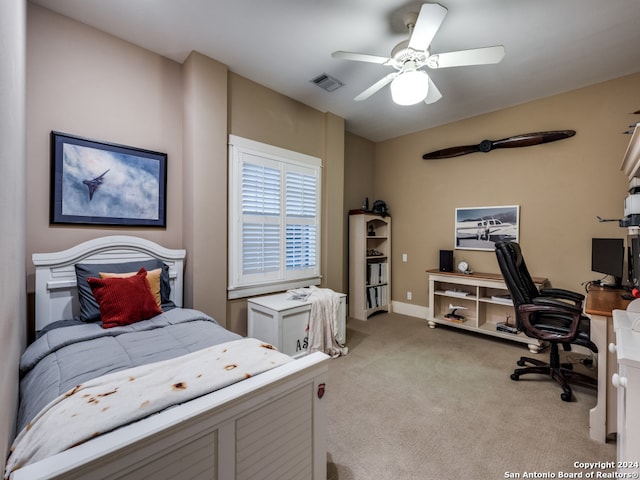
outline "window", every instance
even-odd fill
[[[229,264],[228,295],[230,299],[312,285],[320,284],[320,219],[321,159],[231,135],[229,139]]]

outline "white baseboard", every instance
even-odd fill
[[[400,302],[396,301],[392,301],[392,310],[393,312],[401,314],[419,318],[426,320],[427,316],[428,308],[424,306],[417,305]]]

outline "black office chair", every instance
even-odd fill
[[[565,350],[571,350],[571,344],[582,345],[597,353],[597,346],[589,339],[590,319],[582,314],[582,303],[585,295],[557,288],[545,288],[538,290],[527,269],[519,244],[515,242],[496,242],[495,249],[497,259],[506,285],[512,297],[516,314],[517,329],[529,336],[550,344],[550,359],[549,363],[534,358],[522,357],[517,363],[521,368],[516,368],[511,376],[512,380],[519,380],[521,375],[533,373],[550,375],[563,389],[561,400],[569,402],[573,397],[569,383],[597,389],[597,380],[587,375],[573,371],[571,364],[560,364],[559,345],[563,345]]]

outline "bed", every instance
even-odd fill
[[[326,404],[325,391],[329,356],[318,352],[294,360],[257,339],[244,339],[220,326],[203,312],[182,308],[183,272],[186,251],[166,248],[148,240],[129,236],[108,236],[88,241],[61,252],[34,254],[37,340],[27,348],[21,362],[21,391],[30,383],[41,385],[50,381],[51,374],[40,364],[55,362],[57,388],[66,393],[51,400],[52,392],[33,400],[21,399],[18,442],[6,465],[20,466],[7,477],[13,480],[54,478],[165,479],[326,479]],[[107,315],[96,321],[86,298],[87,292],[82,275],[92,277],[99,271],[103,278],[125,277],[129,289],[138,284],[139,276],[153,287],[152,276],[158,281],[155,303],[148,308],[162,312],[132,324],[116,324],[106,329]],[[104,416],[85,411],[85,404],[99,404]],[[168,405],[165,383],[177,394]],[[100,297],[94,279],[88,292]],[[130,271],[133,264],[145,266],[133,276]],[[99,286],[126,283],[104,281]],[[153,409],[140,413],[143,404]],[[78,387],[66,390],[77,379]],[[82,357],[87,351],[95,360]],[[138,381],[138,390],[128,393]],[[46,392],[48,388],[38,387],[37,392]]]

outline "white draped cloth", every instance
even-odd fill
[[[311,293],[308,299],[311,303],[308,337],[308,353],[320,351],[334,358],[347,354],[348,348],[338,342],[338,321],[340,305],[340,295],[332,290],[327,288],[319,288],[312,286],[308,289]]]
[[[276,350],[273,346],[252,338],[246,338],[216,345],[182,356],[105,375],[81,384],[52,401],[22,430],[14,441],[5,471],[5,479],[15,470],[29,463],[34,462],[86,441],[97,435],[138,420],[176,404],[182,403],[292,361],[292,358]]]

